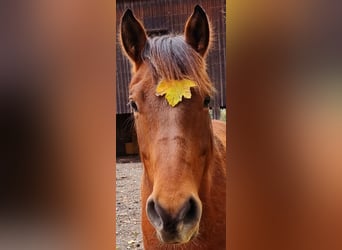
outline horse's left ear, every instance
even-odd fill
[[[142,53],[143,50],[147,41],[147,36],[144,28],[141,22],[137,20],[130,9],[127,9],[124,14],[121,20],[121,43],[125,51],[130,59],[134,62],[137,67],[143,62]]]
[[[202,8],[198,5],[196,5],[193,13],[189,18],[186,23],[185,28],[185,38],[186,42],[192,46],[192,48],[196,50],[201,56],[205,55],[207,51],[209,46],[210,34],[209,22],[206,14]]]

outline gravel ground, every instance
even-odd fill
[[[136,162],[136,158],[133,163],[131,159],[121,160],[116,163],[116,249],[124,250],[125,249],[143,249],[140,218],[141,209],[140,202],[140,182],[142,171],[142,166],[140,162]],[[119,163],[122,162],[126,162],[129,161],[129,163]]]

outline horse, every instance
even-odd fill
[[[131,10],[127,9],[121,18],[120,29],[120,40],[123,52],[131,62],[132,68],[132,76],[129,86],[129,103],[132,109],[139,148],[139,152],[143,167],[143,172],[141,182],[141,200],[142,206],[141,221],[144,249],[225,249],[226,243],[226,122],[211,120],[209,113],[209,106],[210,98],[215,91],[206,70],[206,57],[211,43],[211,28],[206,12],[197,4],[185,24],[184,35],[171,34],[159,36],[149,37],[141,21],[136,18]],[[181,100],[176,104],[171,104],[166,97],[157,93],[158,86],[163,82],[170,87],[175,82],[181,84],[188,81],[193,82],[187,95],[181,96]]]

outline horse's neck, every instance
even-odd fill
[[[226,174],[226,138],[225,123],[215,120],[211,122],[213,123],[211,136],[213,137],[211,138],[212,144],[212,154],[210,162],[211,166],[209,171],[213,171],[216,172],[211,174],[227,175]]]

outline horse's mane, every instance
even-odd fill
[[[166,35],[149,38],[144,50],[143,55],[144,60],[150,62],[156,79],[174,80],[189,79],[195,82],[198,86],[199,91],[201,95],[212,95],[214,91],[214,88],[207,73],[205,59],[201,56],[184,40],[184,36],[180,35]]]

